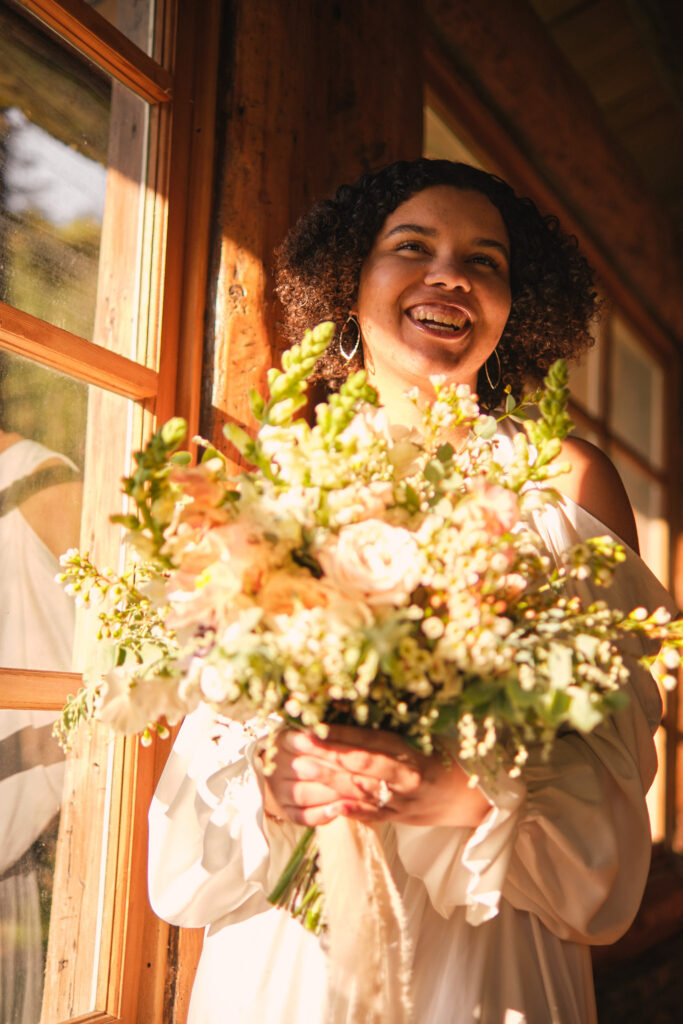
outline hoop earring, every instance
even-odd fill
[[[357,352],[360,344],[361,338],[360,326],[356,314],[350,313],[340,333],[339,340],[339,348],[342,358],[348,363],[353,359]],[[347,331],[351,331],[355,332],[355,340],[351,351],[347,352],[344,348],[344,338]]]
[[[492,382],[488,367],[488,359],[485,361],[484,366],[485,375],[487,379],[491,391],[495,391],[501,382],[502,374],[501,362],[496,348],[493,353],[496,357],[498,374],[495,384]]]

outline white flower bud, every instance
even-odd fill
[[[662,651],[660,657],[665,667],[670,670],[675,670],[681,665],[681,658],[680,654],[676,649],[669,647],[665,647]]]

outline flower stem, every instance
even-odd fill
[[[315,827],[307,827],[302,835],[291,856],[275,887],[268,897],[269,902],[276,905],[281,904],[297,874],[315,834]]]

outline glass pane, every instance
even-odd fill
[[[74,603],[54,578],[59,571],[58,556],[68,548],[80,545],[91,551],[101,549],[103,564],[117,564],[119,529],[108,528],[107,514],[120,507],[119,480],[127,467],[132,422],[138,411],[132,403],[0,349],[0,663],[2,667],[70,671],[73,665]],[[102,437],[107,439],[107,457],[102,459]]]
[[[600,342],[596,341],[595,345],[589,349],[577,360],[569,363],[569,378],[571,398],[577,401],[588,413],[599,418],[602,412],[600,404],[601,373]]]
[[[107,847],[118,835],[110,826],[122,788],[120,759],[107,736],[86,730],[67,759],[50,735],[55,712],[0,710],[0,1020],[51,1024],[102,1009],[111,953],[114,886],[105,884],[106,866],[117,863]],[[0,667],[67,670],[93,663],[85,642],[95,634],[97,610],[80,610],[55,580],[58,552],[75,544],[91,551],[98,565],[117,565],[121,531],[108,523],[108,513],[121,509],[120,477],[130,464],[130,448],[142,436],[142,415],[135,403],[0,350]],[[53,889],[59,913],[50,915]],[[31,677],[25,684],[27,699],[31,693]]]
[[[36,1024],[40,1018],[53,886],[60,809],[62,801],[65,761],[64,754],[51,735],[54,712],[0,709],[0,1021],[16,1024]]]
[[[108,974],[111,945],[111,920],[115,885],[107,883],[107,844],[110,838],[115,846],[117,836],[112,827],[112,815],[116,815],[116,789],[121,787],[121,778],[114,766],[114,745],[98,728],[90,735],[84,729],[67,757],[58,828],[49,869],[44,869],[42,899],[47,902],[46,890],[51,884],[58,913],[50,914],[43,940],[47,942],[41,1016],[34,1021],[46,1024],[70,1020],[103,1008],[101,987],[98,983],[100,973]]]
[[[85,0],[89,5],[95,9],[140,48],[149,55],[153,55],[154,33],[154,13],[155,5],[153,0]]]
[[[137,311],[145,307],[139,269],[143,234],[144,190],[147,162],[149,109],[146,103],[85,60],[64,47],[40,25],[3,5],[0,9],[0,283],[0,299],[24,311],[134,359],[146,357],[138,351],[138,337],[145,333]]]
[[[661,466],[663,454],[662,420],[663,374],[661,367],[650,354],[642,343],[620,318],[615,316],[612,323],[611,409],[610,426],[614,433],[625,441],[654,465]]]
[[[622,478],[635,513],[642,558],[664,585],[668,586],[668,567],[669,535],[664,506],[665,498],[664,488],[628,459],[614,455],[613,460]]]

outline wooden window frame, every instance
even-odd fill
[[[158,371],[0,302],[0,347],[140,404],[162,421],[172,414],[184,415],[192,435],[198,429],[202,348],[210,228],[218,56],[222,5],[220,1],[159,0],[158,61],[147,55],[84,0],[19,0],[18,5],[37,17],[70,45],[158,110],[158,147],[151,155],[157,231],[142,259],[151,258],[154,308],[148,330],[157,335],[160,355]],[[106,976],[99,974],[97,1010],[77,1018],[79,1024],[162,1020],[164,973],[162,962],[169,928],[156,920],[142,894],[146,892],[146,813],[168,746],[144,749],[132,738],[115,744],[113,840],[107,848],[108,886],[113,887]],[[58,709],[82,681],[77,673],[0,669],[0,707]],[[158,968],[147,975],[141,992],[143,961]]]

